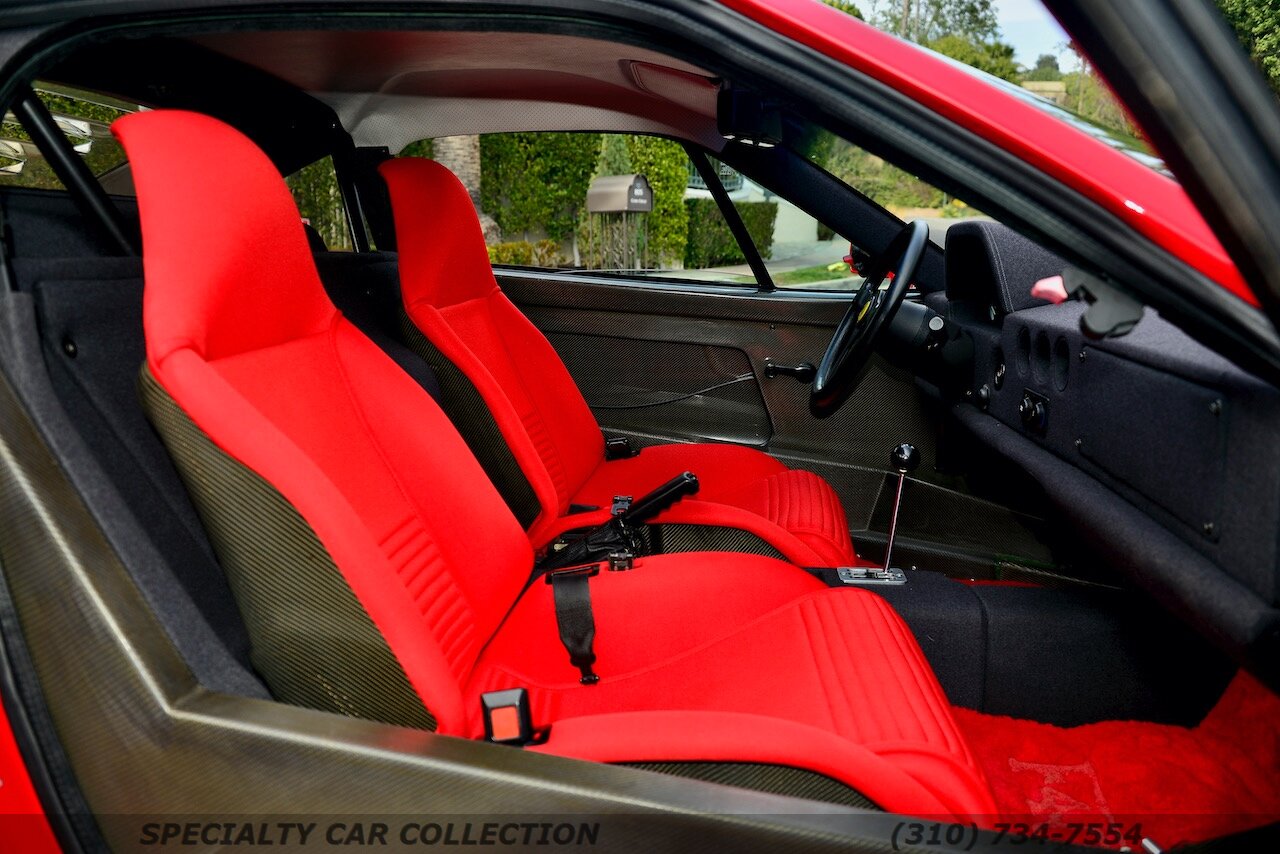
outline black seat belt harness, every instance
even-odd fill
[[[556,618],[560,639],[569,654],[570,662],[580,671],[580,684],[593,685],[599,682],[599,676],[592,670],[596,659],[593,649],[593,644],[596,630],[591,604],[589,580],[599,573],[599,565],[594,564],[550,571],[546,576],[546,582],[552,586]]]

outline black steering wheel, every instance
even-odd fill
[[[863,286],[857,291],[849,308],[837,327],[818,368],[810,393],[810,412],[817,418],[826,418],[838,411],[856,388],[865,372],[875,345],[894,317],[917,271],[929,239],[929,228],[925,222],[918,220],[906,225],[894,238],[885,251],[868,263]],[[882,289],[882,283],[891,276],[889,287]]]

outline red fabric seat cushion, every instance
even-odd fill
[[[598,685],[583,686],[558,639],[550,586],[538,582],[525,593],[481,658],[467,690],[474,694],[517,686],[529,688],[535,722],[550,722],[614,712],[724,712],[762,716],[833,734],[916,781],[889,807],[919,814],[941,806],[948,813],[974,815],[994,812],[987,784],[954,724],[949,705],[910,631],[882,598],[863,589],[832,590],[774,560],[746,555],[690,554],[646,558],[631,572],[601,573],[590,581],[595,618]],[[810,746],[805,767],[821,758]],[[471,725],[475,732],[483,732],[478,713]],[[629,744],[624,732],[610,732]],[[848,782],[847,771],[833,775]],[[565,752],[578,755],[567,741]]]
[[[737,498],[725,502],[757,514],[771,521],[814,550],[822,559],[822,566],[846,566],[859,564],[850,535],[848,522],[842,504],[831,485],[814,473],[803,470],[789,470],[760,480],[742,490]]]

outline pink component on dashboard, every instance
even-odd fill
[[[1066,290],[1063,277],[1059,275],[1042,279],[1036,282],[1032,287],[1030,292],[1032,297],[1044,300],[1054,304],[1059,304],[1067,300],[1069,296]]]

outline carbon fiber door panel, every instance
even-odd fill
[[[939,452],[944,416],[941,406],[916,383],[914,376],[876,356],[856,392],[839,412],[825,420],[814,419],[808,409],[809,386],[789,376],[766,377],[767,364],[817,363],[848,303],[837,294],[784,292],[763,293],[739,287],[497,270],[504,291],[553,343],[607,433],[629,436],[637,446],[675,441],[730,441],[760,447],[792,467],[812,470],[831,482],[844,505],[859,552],[872,557],[883,548],[893,490],[885,474],[887,451],[902,441],[918,447],[923,459],[908,490],[896,553],[906,562],[967,576],[1006,577],[1014,566],[1039,571],[1060,571],[1052,551],[1039,537],[1040,520],[1025,508],[1014,511],[970,494],[964,471],[968,461],[961,459],[960,472],[940,470]]]
[[[615,429],[649,431],[657,424],[671,425],[688,438],[766,446],[773,432],[758,381],[746,353],[737,348],[616,336],[555,332],[547,336],[566,363],[598,419]]]
[[[924,479],[935,479],[937,413],[908,373],[898,372],[878,359],[859,389],[841,411],[827,420],[815,420],[808,411],[808,386],[788,376],[766,377],[767,364],[792,365],[819,360],[848,300],[824,294],[761,294],[751,290],[717,286],[651,287],[618,281],[543,276],[500,271],[502,288],[554,344],[604,428],[669,441],[718,439],[755,444],[782,458],[794,457],[873,471],[875,488],[889,447],[905,440],[917,445],[925,460],[918,473]],[[678,408],[673,404],[623,410],[615,406],[664,400],[736,379],[748,372],[751,378],[702,395],[699,404]]]

